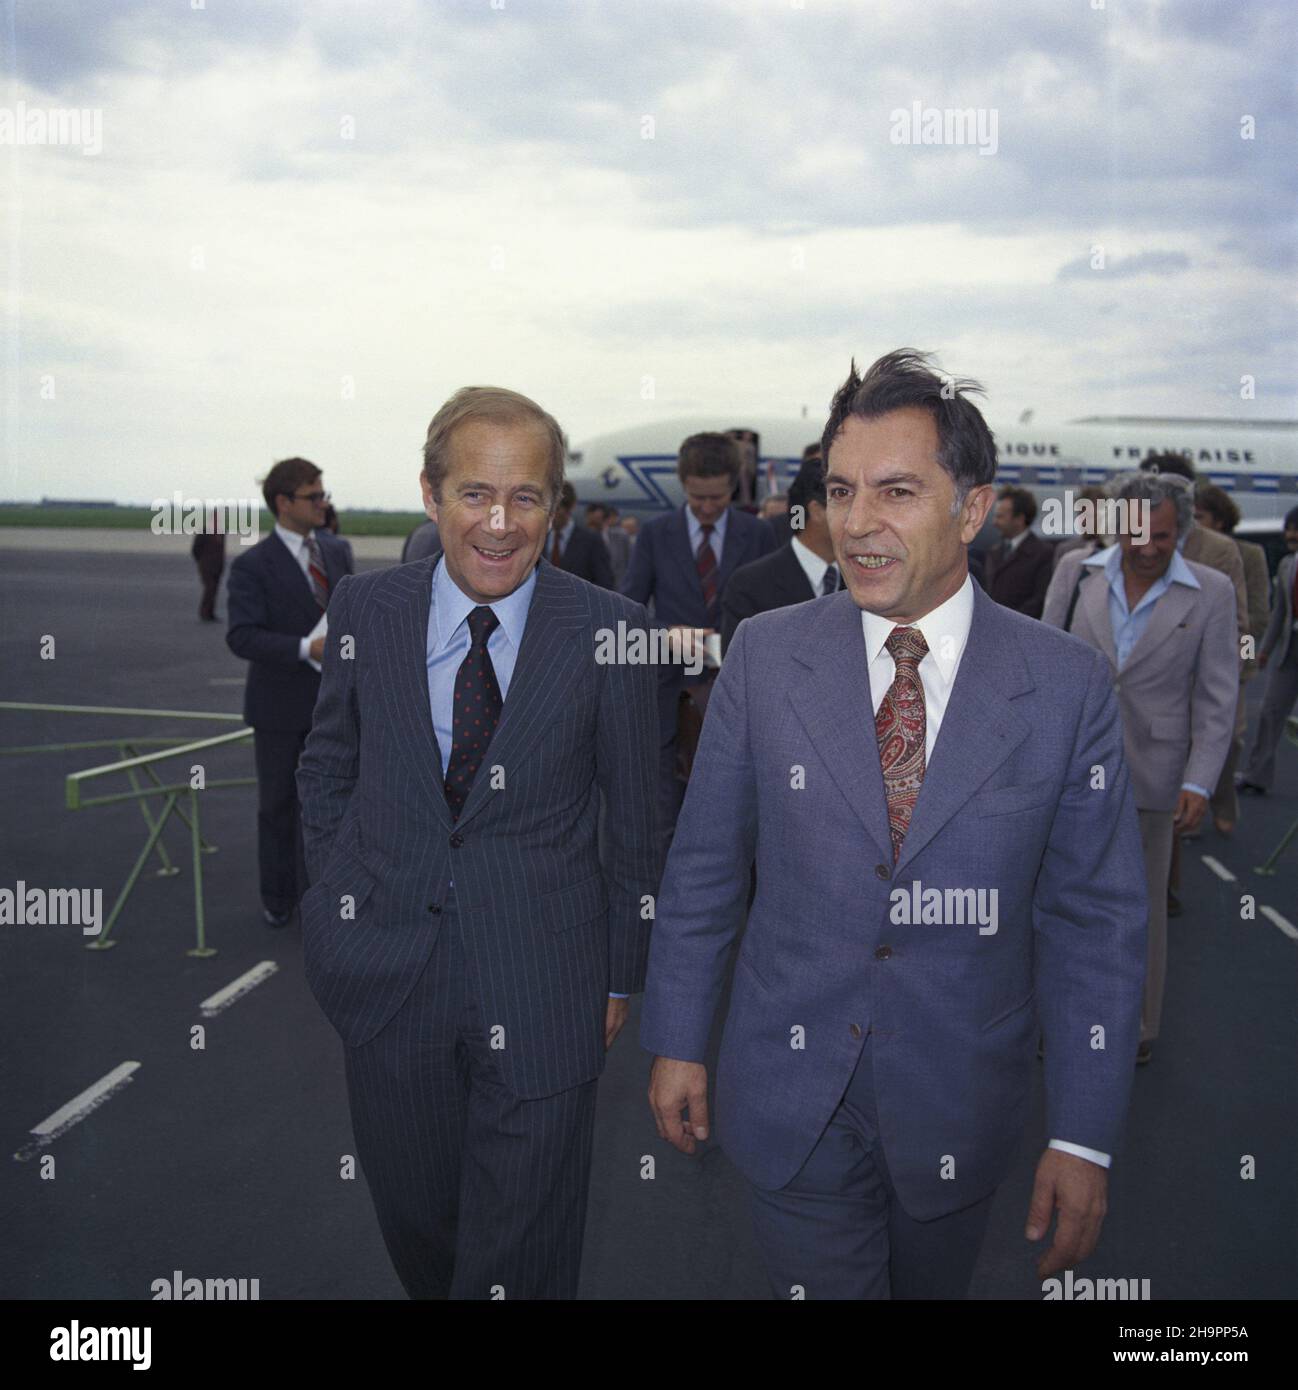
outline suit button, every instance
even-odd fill
[[[851,1036],[855,1039],[859,1039],[862,1035],[862,1031],[859,1025],[854,1023],[850,1025],[849,1031]]]
[[[458,849],[464,844],[463,836],[457,833],[451,836],[449,842],[451,847]]]
[[[893,952],[891,947],[887,945],[883,945],[876,948],[875,955],[876,960],[887,960],[892,956]]]
[[[891,871],[887,865],[881,863],[876,866],[875,871],[877,877],[882,880],[887,880],[890,876]]]
[[[430,914],[437,915],[441,914],[442,908],[439,903],[430,903],[427,909]]]

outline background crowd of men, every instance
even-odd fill
[[[430,426],[422,484],[430,520],[408,536],[399,566],[358,577],[317,466],[300,457],[277,462],[263,484],[274,532],[235,559],[228,581],[228,646],[250,664],[243,715],[255,732],[261,900],[267,924],[283,927],[301,902],[308,980],[345,1043],[353,1123],[389,1252],[411,1296],[472,1296],[508,1274],[524,1297],[572,1293],[580,1247],[596,1076],[626,1017],[627,997],[645,988],[649,932],[637,910],[669,864],[641,1041],[658,1056],[651,1098],[661,1135],[689,1151],[708,1133],[698,1008],[719,954],[702,942],[750,887],[728,861],[756,846],[725,808],[755,791],[735,733],[747,677],[718,678],[747,633],[790,680],[851,677],[841,655],[864,631],[884,776],[876,808],[891,824],[875,835],[905,868],[909,817],[944,714],[973,746],[979,702],[1036,689],[1011,685],[1029,648],[1062,672],[1083,650],[1044,634],[1062,628],[1093,649],[1088,668],[1049,692],[1010,784],[988,791],[965,753],[947,753],[938,782],[979,808],[962,832],[958,816],[927,853],[963,863],[984,819],[1022,814],[1032,775],[1076,762],[1070,742],[1089,723],[1100,768],[1123,749],[1113,814],[1088,799],[1058,802],[1050,852],[1097,860],[1056,891],[1104,894],[1116,941],[1110,983],[1133,1000],[1113,1029],[1146,1064],[1161,1026],[1169,913],[1177,913],[1178,848],[1210,816],[1222,836],[1236,826],[1239,794],[1266,796],[1275,778],[1275,751],[1298,693],[1298,508],[1285,517],[1286,554],[1272,586],[1262,550],[1233,536],[1239,509],[1178,454],[1159,455],[1090,496],[1142,507],[1145,526],[1051,543],[1032,530],[1037,502],[1025,488],[994,488],[995,451],[980,415],[963,400],[955,427],[935,404],[936,379],[918,357],[899,352],[841,388],[834,469],[824,463],[834,435],[808,446],[788,493],[751,503],[756,444],[722,432],[693,434],[678,449],[683,505],[641,524],[603,503],[581,504],[563,474],[563,440],[552,418],[516,393],[473,387],[451,399]],[[973,1266],[1000,1140],[951,1110],[988,1159],[957,1210],[922,1195],[928,1177],[885,1177],[895,1240],[924,1251],[940,1216],[945,1253],[892,1276],[894,1287],[958,1296]],[[1064,1215],[1045,1269],[1087,1253],[1098,1234],[1096,1173],[1107,1167],[1127,1084],[1114,1074],[1095,1122],[1052,1137],[1028,1225],[1044,1234],[1056,1196]],[[796,1183],[774,1182],[768,1145],[800,1141],[751,1118],[756,1145],[747,1168],[774,1289],[811,1259]],[[668,630],[673,658],[627,674],[611,700],[569,634],[619,624]],[[877,470],[881,448],[905,454],[930,499],[911,529],[851,501]],[[498,762],[549,729],[554,733],[509,798],[493,797],[478,773],[488,742]],[[331,905],[339,889],[356,910],[430,924],[418,935],[340,929]],[[1047,1012],[1078,1002],[1038,979],[1049,1083],[1070,1092],[1085,1084],[1049,1052]],[[364,632],[362,659],[341,662],[321,620],[336,596],[346,633]],[[886,1265],[845,1255],[840,1288],[886,1290]],[[501,1058],[479,1048],[479,1023],[502,1016],[526,1047]],[[709,795],[695,797],[686,851],[667,857],[697,761]],[[819,630],[744,621],[818,599]],[[1014,843],[1042,826],[1017,819],[986,863],[1012,878]],[[719,886],[724,866],[726,902],[703,924],[690,878]],[[820,721],[825,741],[842,734],[850,768],[855,694],[843,685],[841,727]],[[1262,669],[1268,684],[1247,749],[1245,684]],[[219,577],[214,547],[196,551],[210,621]],[[922,635],[938,617],[959,635],[954,663]],[[868,1112],[875,1102],[870,1073],[857,1068],[847,1094]],[[934,463],[947,429],[957,430],[963,471]],[[968,685],[952,687],[965,643],[978,629]],[[982,554],[969,545],[989,516],[1001,540]],[[507,1136],[524,1130],[536,1156],[522,1167]],[[462,1145],[485,1184],[460,1190]],[[531,934],[538,910],[554,933],[540,957]],[[1136,1041],[1134,955],[1146,957]],[[688,945],[712,962],[678,978]],[[502,936],[483,959],[482,911]],[[494,497],[511,516],[503,531],[485,518]],[[444,1036],[451,1051],[434,1069],[427,1041]],[[875,406],[870,394],[901,390],[902,404]],[[891,582],[904,586],[890,606],[873,597]],[[909,771],[889,764],[896,730]],[[531,1001],[564,997],[561,1019]],[[444,1154],[434,1182],[419,1155]],[[725,695],[701,747],[713,693]],[[553,854],[555,815],[571,818]],[[933,487],[954,501],[933,512]]]

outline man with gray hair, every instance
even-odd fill
[[[1140,505],[1142,526],[1130,525],[1116,543],[1087,558],[1078,550],[1063,557],[1047,594],[1043,621],[1073,632],[1107,656],[1122,715],[1125,745],[1139,818],[1150,905],[1147,970],[1137,1062],[1148,1062],[1159,1030],[1166,969],[1167,880],[1175,830],[1194,830],[1202,819],[1232,739],[1239,668],[1234,591],[1229,579],[1204,565],[1184,559],[1177,546],[1193,522],[1193,490],[1188,481],[1172,474],[1143,472],[1122,479],[1115,496]]]

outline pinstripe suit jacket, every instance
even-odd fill
[[[499,723],[458,822],[448,808],[430,708],[425,650],[435,557],[343,580],[332,598],[321,689],[297,776],[310,887],[301,903],[307,983],[346,1044],[358,1045],[372,1039],[406,999],[433,948],[449,895],[453,896],[487,1024],[504,1028],[500,1060],[504,1082],[522,1098],[552,1094],[591,1079],[602,1071],[607,994],[642,990],[650,923],[642,918],[642,897],[656,892],[659,864],[653,829],[656,745],[653,666],[597,663],[596,631],[646,625],[643,607],[540,561],[525,633]],[[607,797],[606,862],[602,868],[597,843],[600,790]],[[347,637],[355,644],[350,660],[341,651]]]

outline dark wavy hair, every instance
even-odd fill
[[[939,439],[938,462],[953,479],[958,507],[972,488],[993,483],[997,467],[995,440],[980,411],[968,397],[972,393],[985,394],[982,385],[971,379],[945,377],[933,369],[929,354],[905,347],[879,357],[861,377],[852,358],[849,376],[834,395],[821,443],[821,455],[827,467],[831,445],[848,417],[875,418],[902,408],[917,407],[926,410],[934,419]]]

